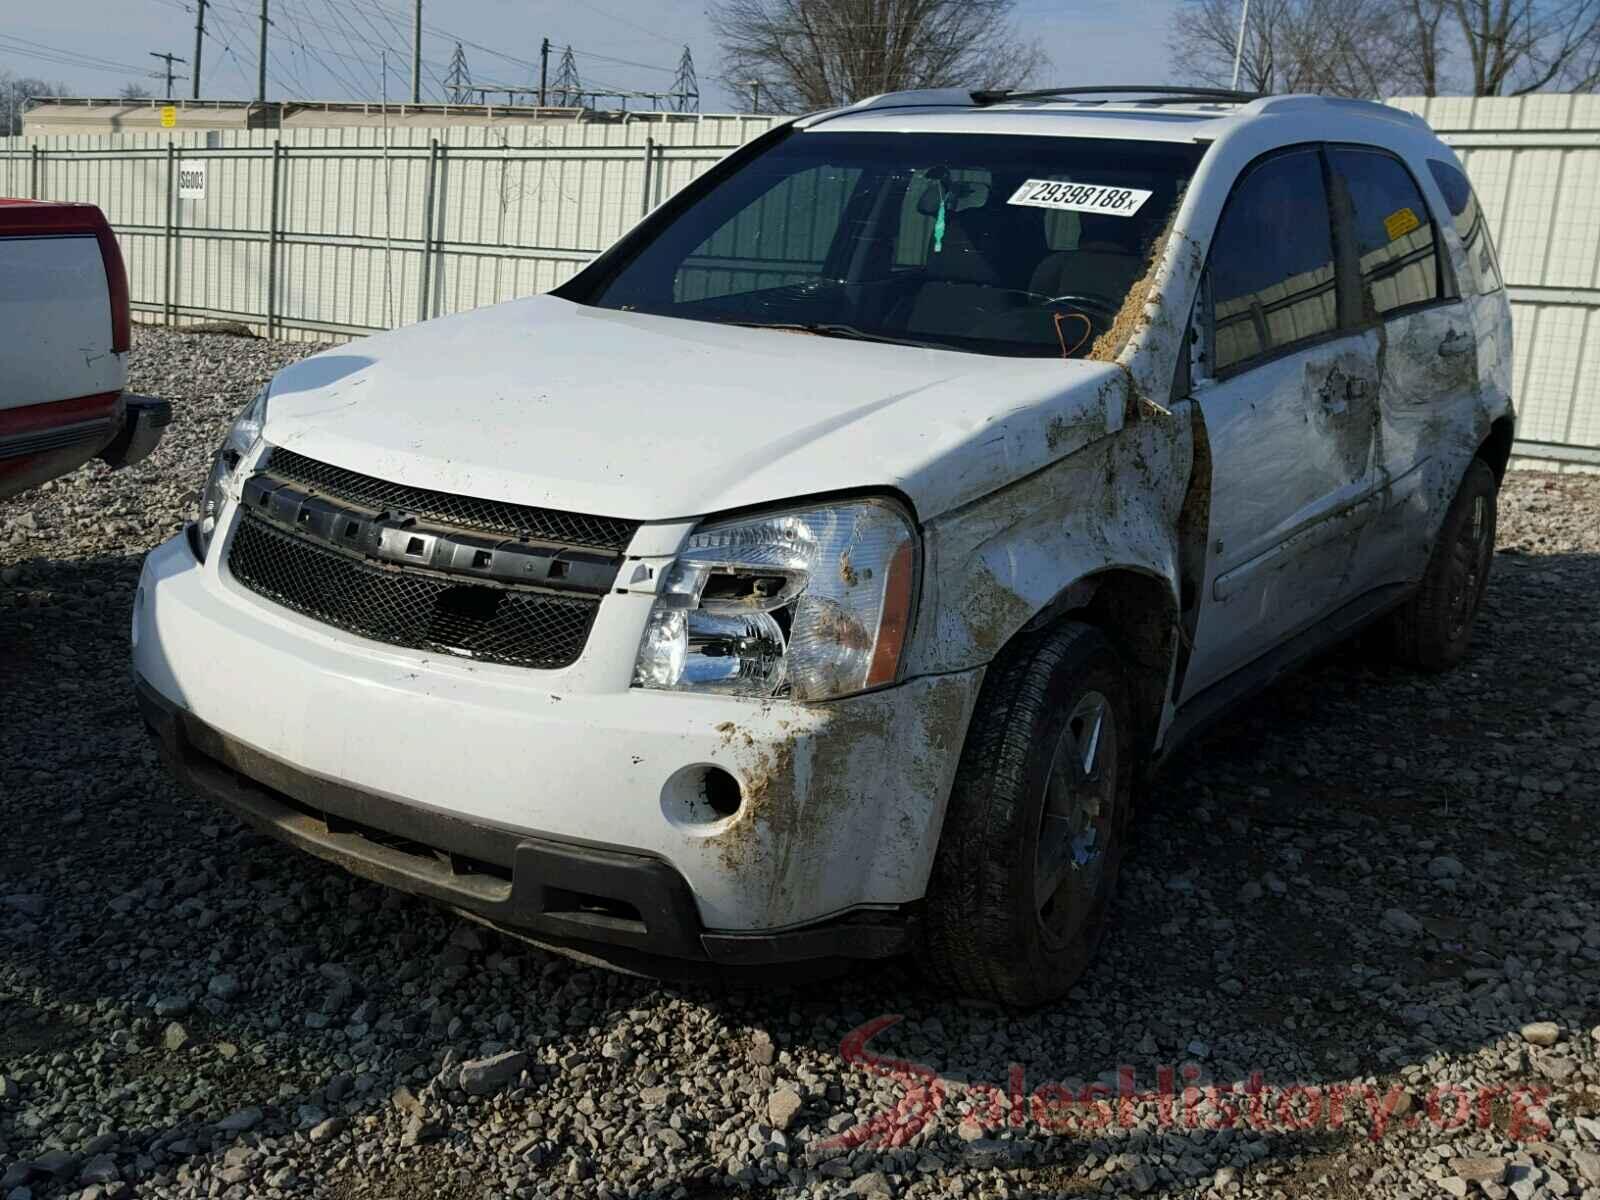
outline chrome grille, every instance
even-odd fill
[[[378,511],[400,510],[416,517],[517,538],[567,545],[624,551],[640,523],[634,521],[574,513],[451,494],[384,481],[360,473],[321,462],[280,447],[273,449],[265,469],[274,477],[301,485],[305,490],[338,498]]]
[[[228,570],[244,587],[280,605],[324,623],[370,639],[412,649],[437,651],[490,662],[549,669],[571,665],[582,651],[599,606],[599,599],[488,585],[438,574],[382,565],[315,545],[245,510],[234,535],[228,557]]]

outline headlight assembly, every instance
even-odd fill
[[[251,458],[262,436],[270,388],[269,384],[262,388],[248,406],[241,412],[228,432],[213,461],[201,498],[198,518],[194,526],[195,547],[202,561],[206,556],[230,488],[235,484],[242,465]]]
[[[662,582],[638,654],[633,683],[644,688],[809,700],[831,699],[895,681],[910,622],[917,567],[917,538],[908,515],[889,500],[863,498],[705,524],[694,532]]]

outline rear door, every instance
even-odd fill
[[[1378,337],[1361,329],[1347,258],[1337,252],[1324,154],[1314,145],[1275,152],[1253,163],[1236,181],[1212,242],[1197,317],[1200,351],[1194,364],[1193,398],[1202,410],[1211,461],[1211,500],[1205,570],[1183,700],[1229,675],[1324,616],[1365,585],[1358,549],[1362,527],[1372,516],[1373,451],[1377,430]]]
[[[1380,430],[1375,463],[1380,505],[1365,548],[1368,567],[1379,584],[1415,582],[1424,570],[1435,533],[1485,432],[1477,427],[1479,343],[1470,303],[1457,280],[1468,265],[1463,257],[1457,269],[1416,175],[1399,156],[1371,146],[1335,145],[1327,150],[1336,204],[1348,213],[1354,253],[1359,264],[1362,312],[1378,337]]]

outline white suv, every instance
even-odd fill
[[[134,661],[143,710],[185,778],[258,826],[313,853],[546,945],[650,971],[679,960],[716,968],[913,954],[956,990],[1025,1005],[1058,996],[1086,966],[1112,894],[1137,781],[1200,725],[1317,650],[1383,618],[1397,658],[1432,671],[1463,657],[1492,559],[1496,490],[1512,447],[1510,312],[1482,215],[1454,154],[1412,115],[1363,102],[1140,89],[1136,92],[900,93],[787,123],[730,155],[556,291],[356,342],[288,367],[248,406],[217,456],[196,524],[148,557],[133,613]]]

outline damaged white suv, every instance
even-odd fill
[[[557,291],[400,330],[323,353],[282,371],[241,416],[215,461],[198,522],[146,561],[133,615],[134,663],[143,711],[185,779],[263,829],[326,859],[547,945],[644,971],[683,961],[716,968],[913,954],[958,991],[1023,1004],[1057,997],[1086,966],[1113,891],[1136,780],[1205,721],[1320,648],[1382,618],[1399,660],[1440,670],[1463,656],[1493,556],[1496,488],[1513,446],[1510,314],[1484,219],[1455,155],[1414,116],[1357,101],[1139,91],[890,95],[778,126],[690,185]]]

